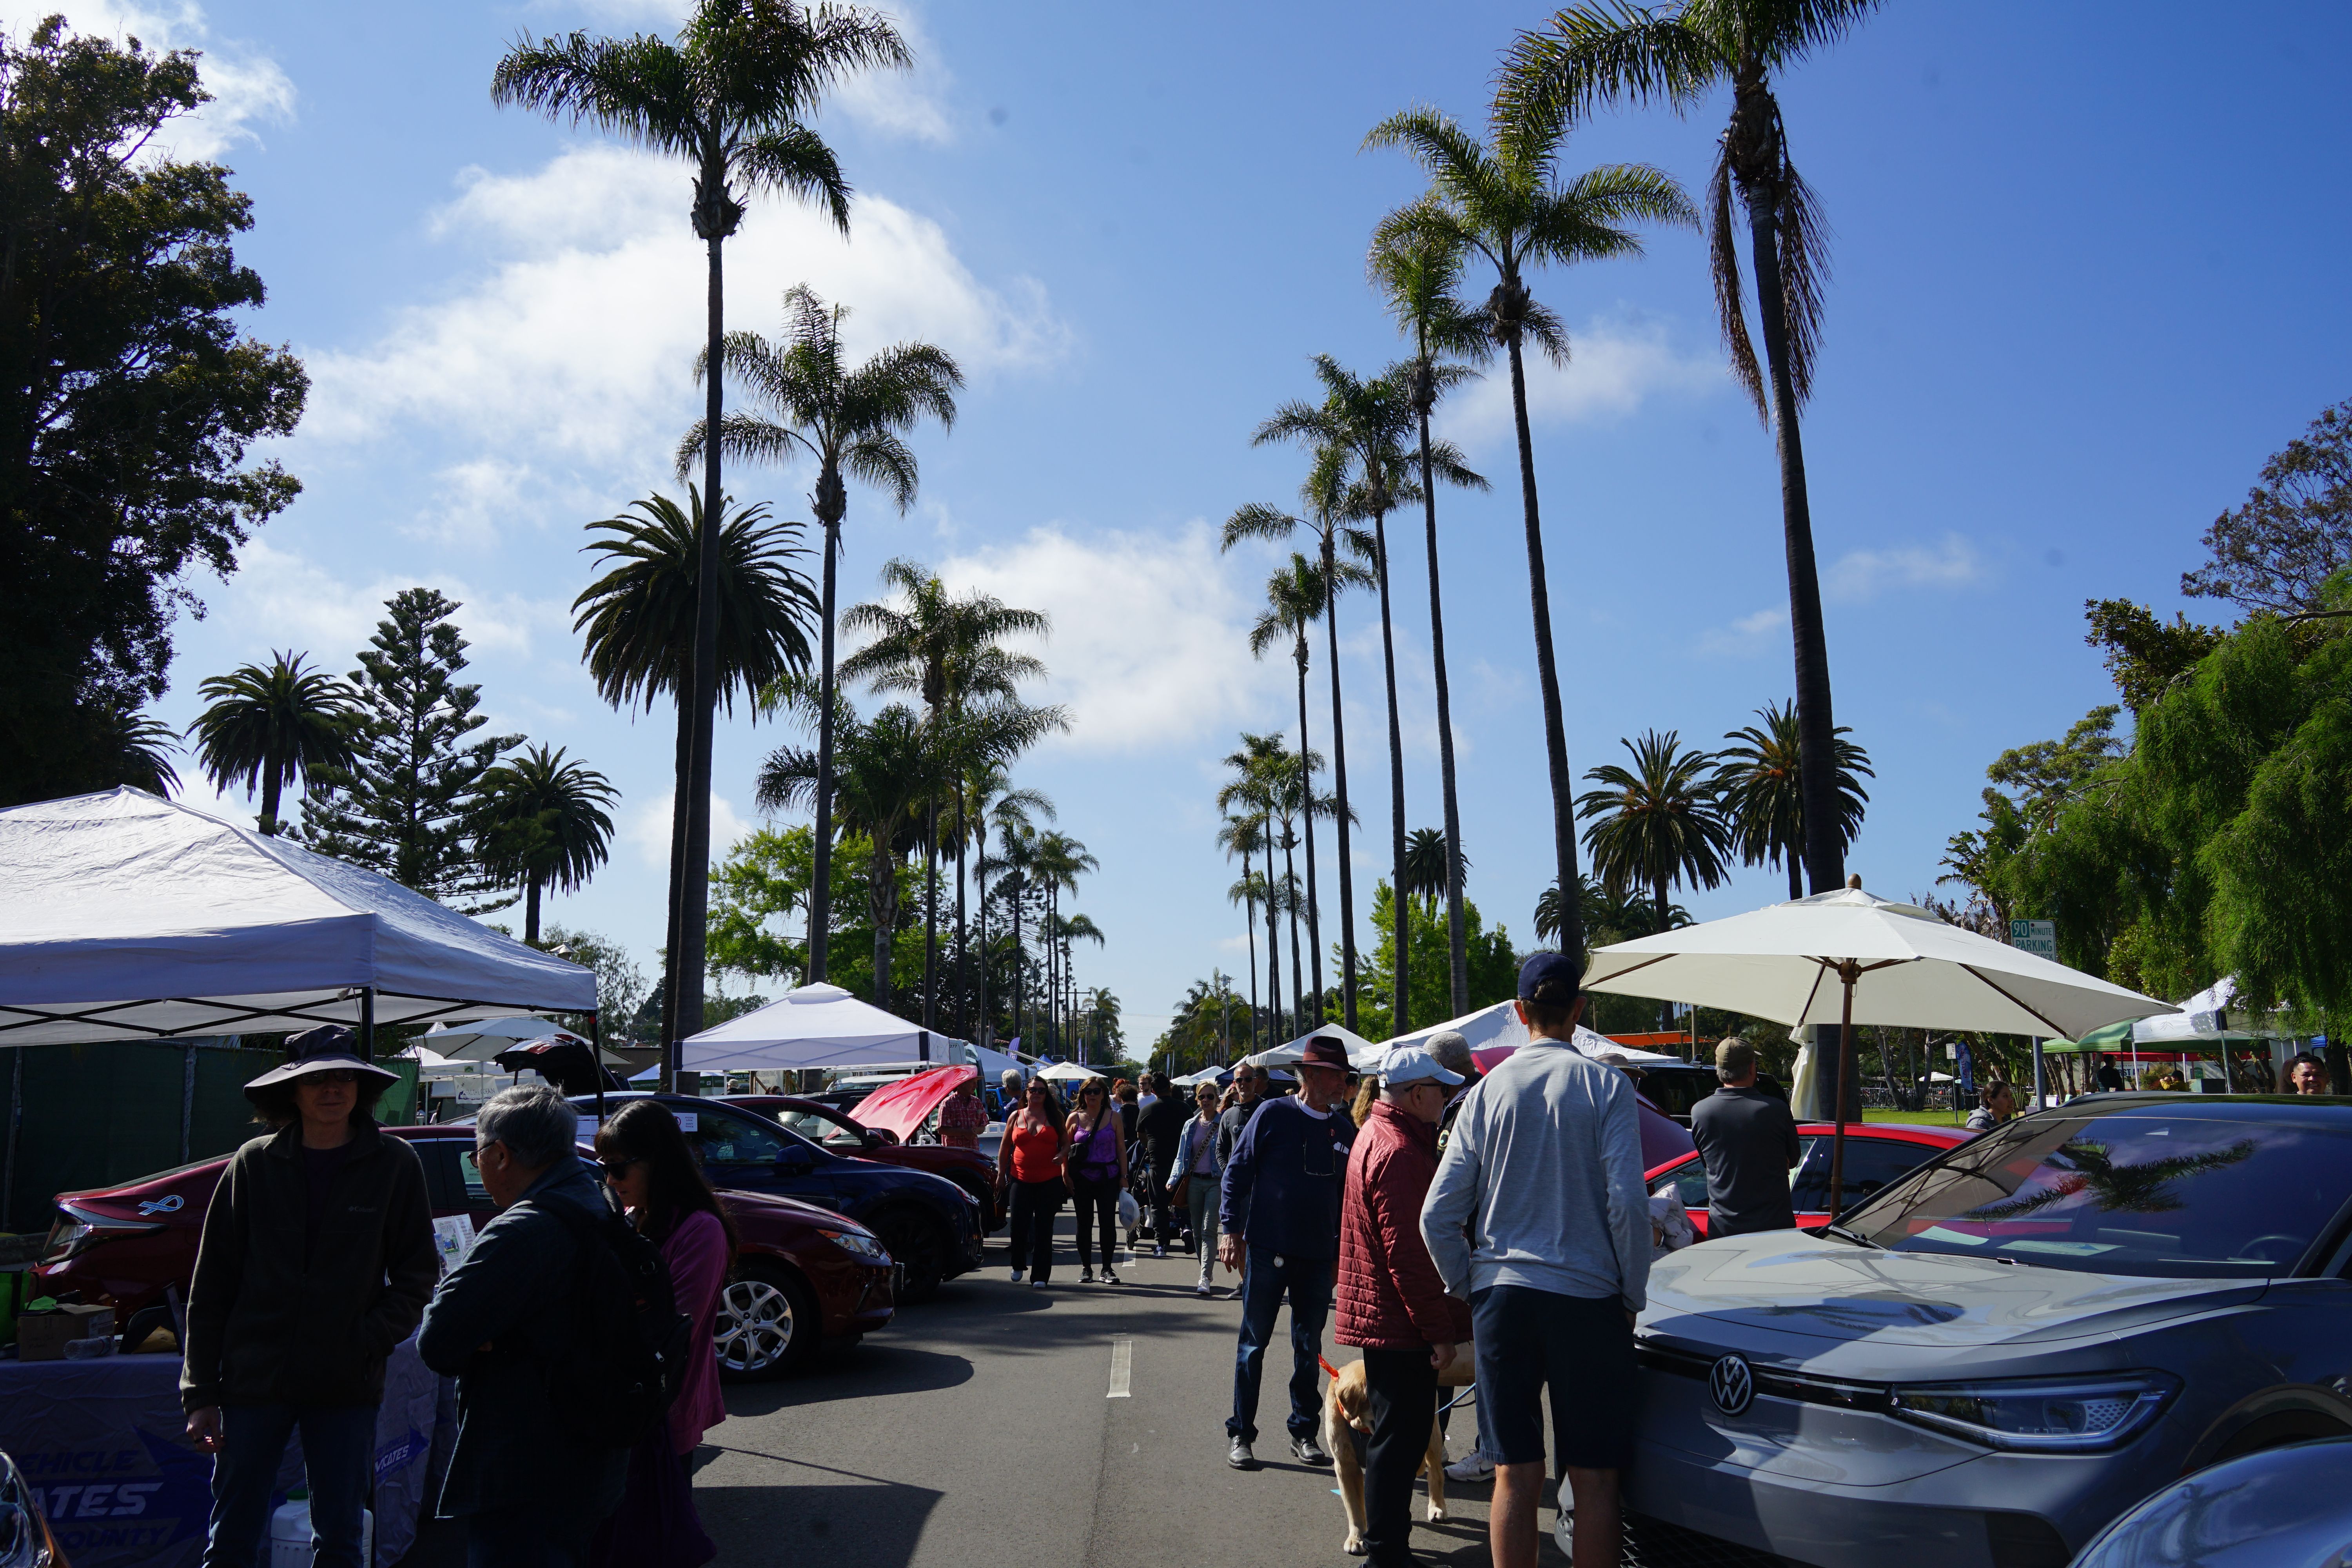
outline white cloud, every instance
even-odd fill
[[[568,597],[536,600],[516,594],[478,594],[461,581],[429,568],[408,576],[381,575],[367,584],[347,583],[306,557],[257,537],[242,549],[238,572],[211,595],[212,618],[223,626],[257,628],[268,647],[308,650],[315,663],[339,675],[346,671],[384,616],[386,599],[418,584],[436,588],[461,605],[453,618],[472,648],[530,655],[540,638],[562,647],[572,637]],[[259,657],[258,644],[239,657]]]
[[[1790,616],[1784,605],[1761,609],[1724,625],[1707,628],[1696,642],[1696,650],[1703,655],[1752,657],[1785,638]]]
[[[305,356],[315,384],[303,432],[311,438],[359,442],[409,423],[465,433],[484,444],[592,460],[664,458],[699,405],[690,370],[704,336],[704,252],[688,227],[689,175],[680,164],[649,153],[595,143],[570,149],[536,172],[514,176],[467,170],[460,195],[432,220],[437,236],[477,243],[489,257],[488,271],[446,300],[404,310],[378,342],[362,350],[310,349]],[[956,257],[940,226],[879,196],[858,197],[847,242],[815,212],[775,199],[758,200],[727,252],[730,327],[776,331],[778,281],[803,280],[854,310],[845,331],[856,355],[900,339],[923,338],[952,352],[970,374],[1030,367],[1057,359],[1070,340],[1034,280],[1016,279],[1005,293],[979,282]]]
[[[1937,546],[1912,545],[1879,551],[1866,550],[1851,552],[1835,562],[1822,578],[1823,594],[1831,599],[1852,603],[1872,600],[1887,589],[1909,587],[1954,588],[1975,586],[1988,580],[1989,571],[1972,543],[1958,534],[1948,533]]]
[[[675,791],[671,789],[650,800],[625,816],[619,827],[622,842],[634,849],[645,866],[667,872],[670,857]],[[723,856],[726,848],[751,832],[756,825],[740,816],[726,798],[714,792],[710,798],[710,838],[714,856]]]
[[[148,155],[194,161],[212,161],[240,142],[257,141],[257,123],[291,124],[298,95],[290,79],[272,58],[239,44],[214,38],[202,7],[189,0],[161,0],[153,5],[134,0],[79,0],[66,10],[69,26],[75,33],[137,39],[152,50],[202,49],[198,79],[213,100],[190,115],[167,124],[150,145]],[[50,7],[39,6],[31,14],[46,16]]]
[[[1635,412],[1648,397],[1664,395],[1703,395],[1728,384],[1726,369],[1716,353],[1685,354],[1674,347],[1666,321],[1622,311],[1591,319],[1570,337],[1571,363],[1559,368],[1537,353],[1525,356],[1530,426],[1567,424],[1622,416]],[[1444,434],[1474,451],[1511,442],[1515,431],[1507,366],[1498,359],[1479,380],[1469,384],[1440,407],[1437,424]]]
[[[1073,727],[1063,744],[1087,751],[1136,752],[1177,747],[1215,731],[1261,709],[1283,673],[1252,659],[1246,643],[1247,613],[1206,524],[1196,521],[1173,537],[1111,532],[1078,539],[1052,525],[1034,529],[1020,542],[948,559],[938,570],[954,589],[980,588],[1019,606],[1045,610],[1054,619],[1053,636],[1038,649],[1053,672],[1033,700],[1067,704]]]

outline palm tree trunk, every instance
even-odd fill
[[[1026,890],[1024,875],[1011,901],[1012,920],[1012,964],[1013,968],[1011,1010],[1014,1040],[1022,1038],[1025,996],[1024,970],[1024,956],[1022,945],[1022,901]],[[1036,1055],[1034,1042],[1030,1053]]]
[[[935,798],[927,803],[925,847],[925,929],[924,994],[922,1025],[926,1030],[937,1029],[937,803]]]
[[[868,902],[874,931],[874,967],[873,997],[875,1005],[887,1012],[891,998],[891,959],[893,954],[897,909],[896,862],[887,846],[891,836],[885,825],[877,824],[874,834]]]
[[[1777,241],[1777,205],[1759,193],[1749,204],[1752,247],[1774,415],[1773,424],[1780,474],[1800,744],[1800,788],[1803,809],[1804,865],[1813,893],[1835,890],[1845,884],[1836,790],[1836,760],[1831,681],[1795,393],[1790,369],[1786,311]]]
[[[1251,1026],[1251,1053],[1257,1051],[1258,984],[1255,937],[1255,904],[1254,900],[1245,900],[1245,936],[1249,949],[1251,1000],[1250,1016]]]
[[[1307,761],[1309,752],[1307,690],[1307,647],[1303,626],[1297,636],[1297,695],[1301,737],[1300,763],[1304,782],[1308,953],[1316,1015],[1320,1017],[1324,994],[1320,966],[1322,954],[1319,930],[1317,857],[1315,847],[1312,775]]]
[[[1272,818],[1270,813],[1265,820],[1265,849],[1266,867],[1265,875],[1269,896],[1266,905],[1266,921],[1268,935],[1267,986],[1270,1035],[1279,1035],[1281,1009],[1278,901],[1276,892]],[[1269,1038],[1269,1046],[1279,1042]]]
[[[661,1042],[665,1048],[678,1037],[675,1032],[677,995],[675,977],[680,947],[679,931],[682,889],[675,871],[685,861],[685,804],[691,776],[693,728],[691,705],[687,691],[678,692],[677,723],[675,743],[673,811],[671,855],[672,878],[668,892],[661,992]]]
[[[257,825],[257,829],[263,836],[276,836],[279,830],[278,819],[284,769],[280,760],[273,756],[265,758],[262,778],[262,798],[260,817]]]
[[[970,1006],[970,978],[966,900],[967,852],[966,835],[962,829],[962,801],[959,800],[959,841],[957,847],[955,910],[955,961],[957,1011],[957,1034],[968,1040],[972,1039]]]
[[[1802,877],[1803,868],[1799,846],[1790,846],[1784,856],[1788,878],[1790,901],[1794,901],[1804,897]]]
[[[540,942],[541,922],[541,883],[535,878],[526,879],[526,927],[525,941],[528,945],[535,946]]]
[[[1291,953],[1293,1012],[1293,1034],[1304,1033],[1307,1029],[1298,931],[1298,883],[1292,854],[1297,836],[1286,830],[1284,847],[1286,889],[1290,895],[1289,931]]]
[[[1574,891],[1580,885],[1577,868],[1572,792],[1554,651],[1520,338],[1516,331],[1507,336],[1522,489],[1524,530],[1528,560],[1529,587],[1552,803],[1557,878],[1559,889],[1559,952],[1580,957],[1585,943],[1581,915]]]
[[[1426,545],[1436,711],[1440,752],[1444,830],[1448,858],[1446,882],[1451,1016],[1459,1016],[1469,1011],[1461,842],[1440,587],[1439,555],[1428,412],[1425,406],[1420,412],[1420,464],[1424,498]]]
[[[714,233],[708,238],[707,343],[703,523],[697,541],[697,606],[692,668],[693,747],[684,811],[686,817],[683,853],[672,872],[679,889],[677,931],[671,977],[676,997],[670,1065],[674,1078],[681,1063],[677,1043],[701,1030],[708,910],[712,755],[718,680],[719,585],[721,522],[724,508],[719,434],[723,424],[723,236]]]
[[[1391,1035],[1410,1028],[1408,939],[1410,921],[1405,892],[1406,823],[1401,732],[1394,656],[1388,556],[1385,544],[1384,510],[1376,510],[1373,519],[1387,702],[1388,734],[1392,805],[1392,868],[1391,890],[1393,966]]]
[[[1357,1026],[1357,958],[1353,941],[1352,887],[1349,844],[1349,817],[1339,670],[1337,657],[1335,556],[1331,539],[1327,532],[1321,543],[1322,563],[1327,586],[1325,611],[1328,658],[1329,662],[1334,743],[1334,763],[1341,925],[1343,1024],[1352,1032]]]
[[[809,984],[826,981],[829,940],[834,731],[835,691],[835,626],[837,558],[840,548],[840,511],[833,502],[842,494],[839,478],[829,469],[819,479],[818,500],[824,542],[822,572],[820,645],[820,702],[817,778],[814,814],[811,938]]]
[[[987,985],[989,957],[986,929],[985,833],[984,823],[975,830],[975,847],[978,852],[972,869],[979,960],[976,969],[976,991],[975,1012],[977,1027],[990,1038],[981,1043],[992,1044],[993,1039],[987,1001]],[[976,822],[983,821],[975,814]]]

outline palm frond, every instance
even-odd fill
[[[1777,234],[1790,380],[1798,405],[1808,402],[1822,329],[1824,292],[1829,270],[1827,226],[1813,192],[1791,165],[1783,163],[1782,195]]]
[[[1768,392],[1746,323],[1734,200],[1734,184],[1727,148],[1719,143],[1706,194],[1710,267],[1723,342],[1736,380],[1747,391],[1759,415],[1769,426]]]
[[[1299,520],[1266,503],[1251,502],[1236,510],[1223,524],[1221,534],[1221,551],[1229,551],[1245,540],[1279,540],[1286,538],[1300,525]]]
[[[734,150],[731,168],[750,190],[768,190],[793,195],[823,207],[845,237],[849,231],[851,189],[833,152],[813,130],[797,124],[765,132]]]
[[[1508,114],[1542,112],[1580,122],[1604,105],[1620,102],[1642,105],[1663,101],[1679,113],[1687,111],[1710,88],[1729,76],[1730,59],[1709,31],[1692,25],[1682,16],[1614,0],[1595,0],[1558,10],[1548,31],[1521,33],[1506,53],[1497,89],[1497,108]]]
[[[594,37],[576,30],[567,36],[518,41],[494,68],[491,94],[494,105],[524,107],[552,119],[568,119],[575,125],[587,122],[637,144],[688,158],[698,157],[705,127],[696,101],[689,63],[675,46],[646,34],[620,39]]]

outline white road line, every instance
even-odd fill
[[[1110,1382],[1107,1398],[1130,1397],[1130,1388],[1133,1341],[1128,1336],[1117,1336],[1112,1341]]]

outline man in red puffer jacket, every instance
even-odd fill
[[[1393,1051],[1384,1065],[1382,1089],[1349,1152],[1342,1205],[1336,1289],[1339,1342],[1363,1347],[1370,1429],[1364,1467],[1365,1547],[1374,1568],[1409,1563],[1412,1482],[1427,1448],[1440,1375],[1472,1333],[1469,1305],[1449,1297],[1420,1233],[1419,1214],[1437,1167],[1436,1129],[1452,1089],[1465,1080],[1416,1046]]]

